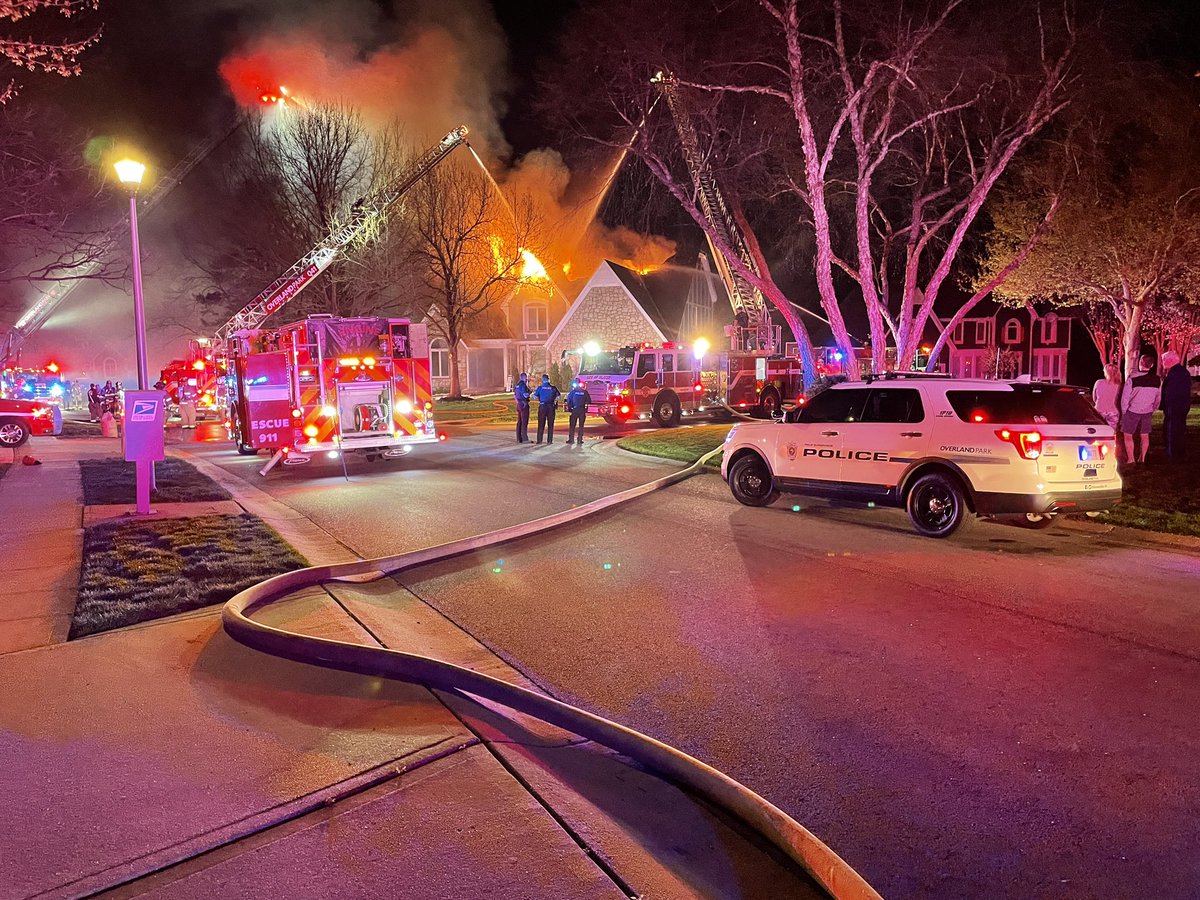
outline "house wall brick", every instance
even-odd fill
[[[645,342],[659,342],[661,338],[647,319],[622,287],[598,285],[593,287],[576,300],[575,307],[562,330],[548,346],[548,360],[557,361],[564,350],[575,350],[591,339],[604,344],[624,345]]]

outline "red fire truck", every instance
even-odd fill
[[[223,347],[216,346],[209,338],[189,339],[186,358],[173,360],[162,369],[160,377],[164,384],[170,406],[177,410],[181,402],[191,402],[195,405],[198,418],[223,418],[226,407],[226,370]]]
[[[18,367],[6,367],[0,371],[0,398],[34,401],[61,406],[66,401],[67,385],[65,377],[59,365],[52,361],[43,367],[26,368]]]
[[[356,453],[372,460],[404,456],[417,444],[435,443],[445,438],[436,433],[433,419],[427,326],[404,319],[377,317],[343,318],[315,314],[301,321],[271,329],[247,329],[229,337],[231,433],[240,453],[250,456],[262,449],[272,450],[272,458],[260,472],[264,475],[278,463],[292,465],[308,463],[319,453],[336,459],[341,453]]]
[[[578,378],[592,397],[589,414],[600,415],[611,424],[632,420],[652,420],[662,427],[677,426],[683,417],[714,416],[728,410],[770,416],[779,412],[784,401],[796,402],[804,395],[803,372],[800,362],[794,358],[769,356],[765,353],[726,351],[704,353],[698,360],[694,349],[668,343],[658,346],[646,344],[584,354]]]

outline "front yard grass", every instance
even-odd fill
[[[441,398],[435,399],[434,404],[435,418],[463,419],[483,421],[516,422],[515,398],[509,393],[487,395],[475,398],[456,400]]]
[[[657,429],[626,436],[617,440],[617,446],[632,452],[690,463],[694,462],[706,453],[722,445],[732,424],[718,424],[669,429]],[[721,455],[717,455],[707,465],[717,467],[721,465]]]
[[[1121,503],[1099,521],[1121,526],[1200,537],[1200,408],[1194,408],[1188,418],[1187,457],[1184,462],[1172,463],[1166,460],[1161,426],[1162,414],[1156,414],[1147,464],[1123,471],[1123,498]]]
[[[118,458],[80,460],[80,469],[85,505],[118,504],[130,504],[136,501],[136,481],[135,464]],[[152,502],[211,502],[231,499],[228,492],[188,463],[175,457],[169,457],[155,464],[157,490],[152,493]]]
[[[304,559],[256,516],[242,515],[165,519],[136,522],[112,520],[85,528],[80,586],[69,637],[71,639],[224,602],[234,594],[268,577],[307,565]]]

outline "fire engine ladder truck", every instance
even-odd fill
[[[678,80],[670,71],[661,71],[654,78],[667,101],[680,141],[685,161],[690,172],[701,211],[724,243],[734,251],[745,267],[757,275],[759,270],[731,214],[703,153],[689,113],[679,90]],[[743,330],[753,337],[753,348],[773,354],[778,351],[779,342],[778,329],[773,325],[763,296],[743,275],[733,269],[725,255],[714,246],[710,236],[708,240],[719,274],[727,288],[735,314],[744,314],[746,325],[738,331],[739,350],[746,349]]]
[[[126,217],[106,230],[97,242],[99,249],[93,260],[75,267],[54,283],[0,340],[0,368],[6,366],[17,354],[24,341],[41,327],[82,281],[99,272],[112,253],[123,251],[128,238],[130,220]],[[246,122],[246,117],[238,113],[224,127],[196,146],[163,177],[139,204],[139,214],[145,215],[153,211],[196,166]]]
[[[225,340],[237,331],[257,328],[266,318],[286,304],[332,264],[345,247],[366,231],[415,185],[459,145],[466,143],[467,127],[461,126],[449,133],[414,162],[398,177],[381,190],[355,203],[347,222],[336,227],[323,239],[270,284],[248,304],[216,331],[217,340]]]

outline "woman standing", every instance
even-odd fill
[[[1122,381],[1119,367],[1111,363],[1104,366],[1104,378],[1096,381],[1092,393],[1094,405],[1109,426],[1116,430],[1118,426],[1120,417],[1118,402]]]

